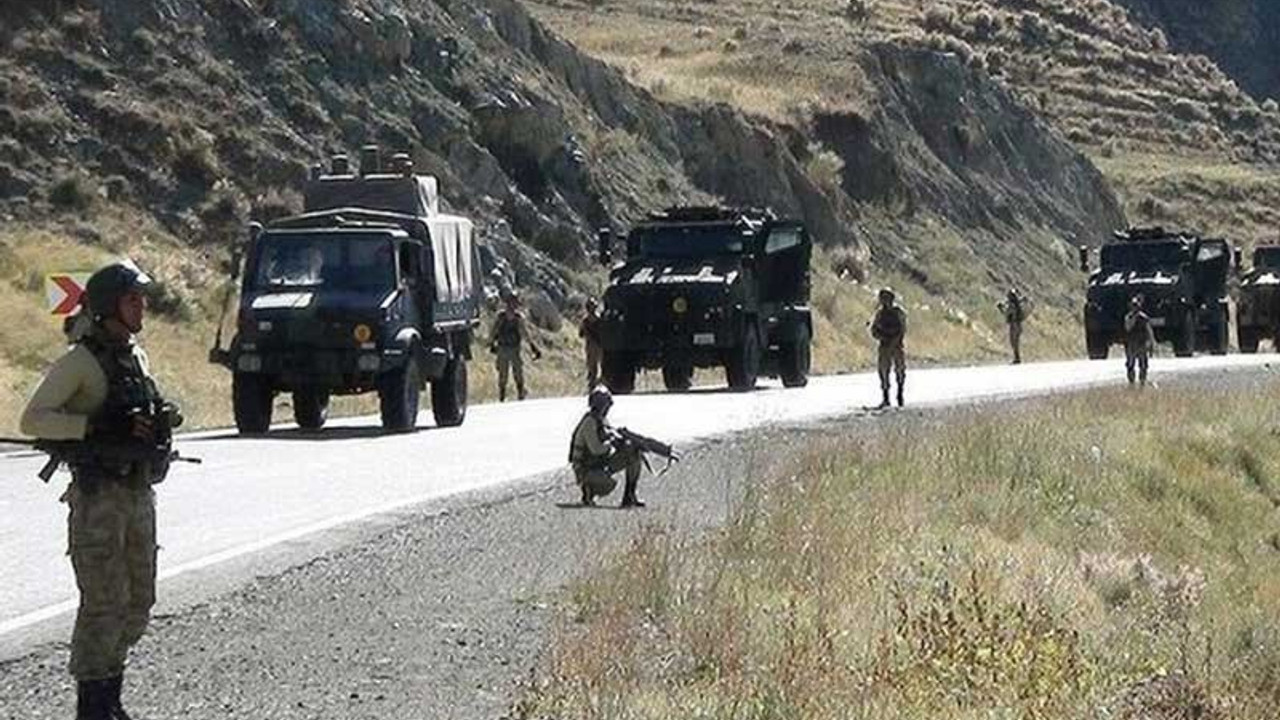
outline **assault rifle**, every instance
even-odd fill
[[[680,458],[671,445],[650,437],[635,432],[623,427],[613,429],[620,443],[625,447],[633,448],[640,452],[642,460],[649,471],[654,472],[648,460],[648,455],[653,454],[667,459],[666,465],[658,475],[665,474],[670,468],[673,463],[678,462]]]
[[[153,440],[147,441],[131,437],[91,437],[85,440],[63,440],[0,438],[0,442],[24,445],[48,454],[49,460],[36,475],[47,484],[61,464],[76,464],[97,462],[109,465],[121,465],[149,462],[163,472],[172,462],[201,463],[201,458],[183,456],[173,448],[173,429],[183,421],[177,407],[169,403],[157,402],[153,408],[137,407],[123,414],[123,424],[131,425],[133,416],[144,415],[152,419]]]

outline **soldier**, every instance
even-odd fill
[[[890,370],[893,369],[897,382],[897,402],[899,407],[904,405],[905,358],[904,341],[907,325],[906,312],[895,303],[896,295],[892,289],[886,287],[879,290],[878,297],[880,305],[870,325],[872,335],[878,342],[878,370],[882,392],[882,400],[878,408],[882,409],[890,406]]]
[[[524,315],[519,309],[519,297],[513,292],[508,291],[504,296],[504,306],[495,319],[489,346],[496,356],[500,402],[505,400],[509,374],[514,374],[518,400],[526,399],[526,393],[521,346],[526,340],[535,360],[541,359],[541,352],[534,344],[528,333]]]
[[[1135,381],[1135,364],[1137,367],[1137,379],[1143,387],[1147,382],[1149,357],[1154,348],[1155,340],[1150,318],[1144,311],[1144,297],[1140,294],[1134,296],[1130,302],[1130,308],[1124,319],[1125,333],[1126,371],[1129,384],[1133,385]]]
[[[583,339],[584,345],[588,392],[597,385],[599,380],[602,355],[599,333],[600,317],[598,311],[598,302],[593,298],[589,298],[586,302],[586,313],[579,325],[578,332],[579,337]]]
[[[128,720],[120,701],[127,652],[143,635],[155,597],[156,555],[154,496],[151,485],[163,479],[168,464],[157,461],[124,462],[81,458],[71,463],[72,482],[61,499],[69,505],[69,553],[80,592],[80,602],[72,638],[70,672],[78,680],[78,720]],[[161,402],[157,387],[149,374],[146,356],[133,338],[142,329],[146,306],[144,291],[151,279],[129,261],[106,266],[92,275],[86,286],[84,311],[92,321],[86,332],[50,369],[32,395],[19,419],[23,433],[47,440],[89,440],[106,445],[153,441],[156,428],[151,413],[138,411]],[[169,416],[176,426],[182,421],[176,412]]]
[[[1009,288],[1005,301],[998,303],[998,307],[1008,325],[1009,339],[1013,355],[1013,364],[1021,364],[1020,343],[1024,322],[1029,315],[1031,308],[1030,301],[1019,292],[1017,288]]]
[[[572,436],[569,458],[582,493],[582,505],[593,506],[595,497],[602,497],[611,493],[617,484],[614,475],[625,470],[625,483],[621,507],[645,507],[635,495],[643,461],[640,451],[633,446],[620,442],[606,418],[613,403],[610,391],[603,387],[597,387],[590,392],[588,398],[589,409],[577,425]]]

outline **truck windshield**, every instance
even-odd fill
[[[1267,247],[1263,248],[1256,248],[1253,257],[1253,267],[1273,269],[1280,268],[1280,247]]]
[[[744,236],[740,228],[729,225],[690,225],[641,228],[633,230],[633,242],[638,241],[639,254],[644,257],[673,258],[696,258],[716,255],[741,254],[744,250]]]
[[[380,234],[344,234],[340,237],[289,233],[280,235],[265,234],[256,244],[257,258],[252,286],[259,290],[270,290],[296,288],[320,288],[342,290],[374,290],[391,288],[395,282],[394,247],[390,239]]]
[[[1185,247],[1181,242],[1131,242],[1111,244],[1103,247],[1101,253],[1102,269],[1109,271],[1146,271],[1160,269],[1178,268],[1187,258]]]

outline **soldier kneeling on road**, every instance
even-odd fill
[[[667,468],[680,459],[671,445],[631,431],[626,428],[613,428],[606,419],[613,402],[610,391],[603,387],[596,387],[588,396],[589,410],[583,417],[573,432],[569,457],[582,493],[582,505],[594,506],[594,498],[610,494],[616,486],[615,474],[625,471],[625,484],[621,507],[643,507],[644,503],[636,498],[636,490],[642,465],[651,470],[646,454],[654,454],[667,459]]]

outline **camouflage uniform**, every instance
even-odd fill
[[[496,361],[500,401],[505,401],[509,375],[514,375],[518,399],[523,400],[527,396],[524,374],[521,344],[528,336],[524,314],[510,306],[498,313],[494,323],[490,345],[496,355]],[[529,344],[536,356],[539,354],[536,348]]]
[[[609,495],[616,487],[615,473],[625,471],[624,504],[634,504],[642,463],[641,453],[633,448],[615,448],[609,423],[595,412],[588,412],[582,418],[573,432],[569,457],[578,484],[582,490],[583,503],[590,506],[594,498]]]
[[[585,356],[587,383],[588,392],[598,384],[603,352],[600,344],[599,331],[600,317],[592,305],[581,322],[578,331],[579,337],[583,339]]]
[[[1155,339],[1149,316],[1139,306],[1135,306],[1125,315],[1125,342],[1127,379],[1130,384],[1135,383],[1135,364],[1137,369],[1137,379],[1144,386],[1147,382],[1149,357],[1154,348]]]
[[[878,308],[871,324],[871,334],[879,342],[877,366],[882,393],[882,407],[889,406],[890,388],[890,375],[891,369],[896,377],[897,387],[897,399],[899,407],[904,404],[904,386],[906,370],[904,342],[907,325],[906,312],[897,304],[889,304]]]
[[[1030,308],[1029,301],[1015,290],[1010,290],[1004,302],[997,304],[1008,326],[1010,344],[1013,356],[1013,364],[1021,364],[1020,342],[1023,330],[1023,324],[1029,314]]]
[[[167,469],[148,463],[111,464],[104,462],[85,462],[71,467],[73,480],[62,498],[69,506],[69,552],[81,597],[73,632],[70,671],[79,681],[98,681],[122,676],[129,648],[143,636],[155,598],[156,556],[154,495],[151,486]],[[122,412],[127,408],[144,406],[160,398],[149,373],[145,354],[132,342],[113,341],[97,328],[56,362],[33,393],[21,417],[20,428],[26,434],[49,440],[84,440],[91,429],[96,437],[111,437],[128,432],[131,421]]]

